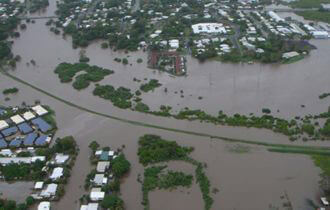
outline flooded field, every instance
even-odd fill
[[[194,109],[202,109],[212,114],[217,114],[220,109],[230,114],[237,113],[247,114],[252,113],[261,113],[261,109],[266,107],[271,109],[275,115],[287,118],[299,115],[319,113],[326,110],[329,104],[329,100],[319,100],[317,96],[330,90],[328,67],[330,61],[321,56],[330,53],[330,40],[314,40],[310,42],[319,49],[312,51],[310,56],[296,63],[288,65],[238,64],[226,64],[218,62],[199,63],[196,59],[187,56],[188,75],[184,77],[174,77],[166,73],[151,70],[146,67],[147,54],[140,51],[128,54],[101,49],[100,42],[91,44],[86,50],[86,54],[90,59],[90,63],[114,70],[115,74],[107,76],[100,84],[111,84],[116,87],[122,86],[128,87],[134,91],[138,89],[141,83],[133,82],[133,78],[141,79],[143,83],[144,78],[151,79],[158,79],[163,85],[153,92],[142,94],[143,101],[153,109],[159,109],[159,105],[170,105],[176,111],[186,107]],[[86,89],[78,92],[68,84],[62,84],[53,72],[56,66],[62,62],[78,62],[80,49],[72,49],[70,37],[63,38],[54,34],[45,24],[47,20],[36,20],[35,24],[30,23],[25,31],[21,33],[21,37],[15,40],[13,47],[13,53],[21,56],[22,60],[18,65],[14,73],[17,76],[63,98],[80,103],[89,108],[95,108],[102,112],[109,113],[122,112],[101,99],[92,96],[93,85]],[[126,66],[114,61],[115,57],[122,58],[127,57],[131,65]],[[36,66],[25,64],[32,59],[36,61]],[[50,15],[55,5],[52,4],[46,15]],[[143,58],[143,63],[139,64],[135,61],[139,58]],[[184,98],[179,97],[182,89]],[[165,93],[164,88],[169,90]],[[305,108],[300,107],[305,104]],[[201,96],[202,100],[197,99]]]
[[[214,201],[213,209],[244,209],[265,210],[270,206],[283,207],[284,201],[282,197],[286,192],[295,209],[312,209],[306,204],[306,199],[315,200],[319,192],[318,182],[320,170],[315,167],[308,156],[271,153],[258,146],[250,146],[247,152],[239,153],[229,149],[233,144],[207,138],[136,126],[94,115],[74,108],[0,75],[0,88],[17,86],[20,90],[17,95],[10,96],[10,101],[5,101],[4,96],[0,94],[0,105],[20,105],[23,101],[32,105],[37,99],[55,109],[58,128],[57,136],[73,135],[78,143],[80,151],[64,196],[60,202],[55,203],[55,209],[79,209],[79,198],[86,193],[83,188],[85,178],[90,169],[88,144],[95,139],[103,146],[119,147],[126,145],[124,152],[133,167],[130,174],[122,183],[121,192],[127,209],[143,210],[141,184],[137,182],[138,174],[143,174],[143,167],[138,163],[137,152],[138,137],[148,133],[160,135],[165,139],[177,140],[179,144],[196,147],[192,157],[208,165],[206,172],[211,182],[211,186],[221,190],[216,194],[212,194]],[[215,115],[220,110],[230,113],[261,113],[262,108],[267,107],[273,109],[275,115],[287,118],[299,115],[319,113],[326,110],[329,105],[330,99],[319,100],[318,97],[321,93],[330,91],[329,60],[323,58],[330,53],[330,40],[311,41],[318,49],[313,51],[309,57],[297,63],[288,65],[271,65],[253,64],[237,65],[214,62],[199,63],[188,56],[188,75],[184,77],[176,77],[146,68],[147,55],[141,51],[127,54],[100,49],[100,43],[94,43],[86,49],[86,54],[90,59],[90,63],[114,70],[115,74],[106,77],[100,84],[111,84],[116,87],[123,86],[136,90],[141,84],[133,82],[133,78],[141,79],[158,79],[163,86],[150,93],[143,95],[143,101],[155,110],[161,105],[171,105],[175,111],[185,107],[202,109]],[[38,87],[64,99],[92,110],[133,120],[168,127],[228,137],[291,144],[285,136],[265,130],[210,125],[206,123],[182,121],[158,117],[116,108],[109,103],[92,95],[93,84],[85,90],[75,91],[70,84],[61,84],[53,71],[59,62],[77,62],[79,58],[79,49],[72,49],[69,36],[65,40],[60,36],[54,35],[45,25],[46,20],[36,20],[36,24],[30,24],[13,45],[13,52],[21,56],[22,60],[12,74]],[[203,201],[198,187],[195,183],[190,189],[179,188],[173,191],[157,191],[150,193],[150,203],[153,210],[178,209],[202,209]],[[176,162],[169,162],[169,167],[190,172],[194,169]],[[117,57],[122,58],[127,56],[131,65],[124,66],[112,60]],[[47,15],[51,15],[54,10],[55,1],[51,1]],[[330,145],[328,142],[309,142],[305,145]],[[32,59],[36,60],[36,66],[25,64]],[[184,90],[184,99],[174,92]],[[142,57],[143,63],[139,64],[135,61]],[[166,86],[168,93],[163,92]],[[293,144],[303,144],[301,141]],[[202,100],[197,99],[202,96]]]
[[[25,202],[25,200],[31,193],[34,186],[34,182],[21,182],[9,183],[0,181],[0,196],[6,198],[16,201],[18,203]]]
[[[92,140],[96,140],[103,146],[109,146],[116,148],[126,145],[124,152],[132,165],[132,169],[128,177],[124,179],[121,190],[127,209],[143,209],[141,203],[142,197],[141,184],[137,182],[138,174],[143,174],[143,167],[138,163],[137,150],[138,137],[147,133],[151,133],[159,135],[166,139],[177,140],[179,144],[196,147],[191,156],[197,160],[207,163],[207,175],[210,179],[212,187],[217,187],[220,191],[216,194],[212,194],[215,201],[212,209],[267,209],[270,204],[281,207],[283,202],[282,195],[286,192],[295,209],[310,209],[306,203],[306,199],[315,199],[319,192],[318,182],[320,170],[314,166],[310,158],[303,155],[286,155],[267,152],[264,148],[251,145],[246,153],[235,152],[234,144],[226,143],[222,141],[182,134],[135,126],[93,115],[69,107],[46,96],[43,96],[27,87],[23,88],[18,85],[21,91],[20,95],[12,97],[11,101],[4,102],[6,106],[19,104],[24,100],[32,104],[35,99],[42,98],[42,102],[54,108],[59,127],[58,136],[73,135],[76,139],[80,148],[80,152],[72,172],[72,176],[66,188],[66,195],[55,205],[55,209],[79,209],[79,198],[86,193],[83,188],[85,177],[90,170],[88,145]],[[166,191],[157,191],[150,193],[150,200],[152,209],[165,209],[157,203],[171,203],[171,205],[185,209],[198,209],[203,204],[201,195],[198,187],[194,185],[186,190],[180,188],[172,192]],[[193,171],[191,167],[175,162],[168,164],[171,169],[180,169],[186,172]],[[2,79],[0,84],[7,84],[8,80],[4,83]],[[28,97],[23,97],[29,93]]]

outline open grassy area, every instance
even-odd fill
[[[289,4],[293,7],[300,8],[319,8],[321,3],[330,3],[330,0],[298,0],[300,1],[296,1]]]
[[[301,60],[305,57],[303,55],[299,55],[288,59],[282,62],[285,64],[289,64],[297,62],[300,60]]]
[[[330,23],[330,12],[316,11],[298,11],[300,12],[296,12],[296,14],[303,17],[308,20],[320,21],[328,23]]]

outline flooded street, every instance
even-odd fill
[[[306,203],[306,199],[314,200],[319,193],[318,183],[320,170],[315,167],[309,156],[272,153],[259,146],[249,146],[249,151],[243,154],[227,149],[233,145],[224,141],[132,125],[85,112],[67,105],[0,74],[0,88],[17,86],[19,94],[11,96],[8,102],[1,93],[0,98],[0,105],[20,105],[23,101],[32,105],[36,99],[49,106],[55,111],[58,128],[57,136],[73,135],[78,143],[80,150],[63,198],[54,204],[54,209],[80,209],[79,198],[86,193],[83,187],[85,178],[91,169],[88,144],[95,139],[103,146],[118,148],[125,144],[124,153],[132,165],[132,170],[121,186],[121,193],[127,209],[143,210],[141,184],[137,182],[138,174],[143,174],[143,166],[139,164],[137,155],[138,137],[148,133],[160,135],[165,139],[177,140],[179,144],[194,147],[193,158],[208,165],[206,172],[212,186],[220,190],[217,194],[212,194],[214,201],[213,209],[244,209],[263,210],[268,209],[270,205],[282,208],[285,201],[282,197],[286,192],[294,208],[300,210],[311,209]],[[143,101],[153,109],[158,109],[162,104],[171,106],[177,111],[185,107],[193,109],[202,109],[215,115],[220,110],[230,113],[248,114],[253,113],[261,114],[261,109],[267,107],[273,110],[275,116],[287,118],[326,111],[329,105],[330,99],[318,100],[321,93],[330,91],[329,59],[323,58],[330,53],[330,40],[316,40],[312,42],[318,49],[311,52],[310,56],[296,63],[288,65],[236,64],[227,64],[216,62],[199,63],[196,59],[187,57],[188,73],[187,77],[173,77],[168,74],[146,68],[147,55],[141,51],[127,54],[101,49],[100,43],[95,43],[86,48],[86,54],[90,59],[90,63],[114,70],[114,74],[105,78],[99,83],[129,87],[134,91],[138,89],[141,83],[133,82],[133,78],[144,79],[158,79],[163,85],[154,91],[143,95]],[[287,137],[264,129],[217,126],[205,123],[184,121],[153,116],[116,108],[106,101],[92,95],[93,85],[82,91],[75,91],[70,84],[61,84],[57,76],[52,72],[60,62],[78,62],[80,49],[72,49],[69,36],[65,40],[60,36],[53,34],[45,24],[47,20],[36,20],[35,24],[29,23],[27,28],[15,42],[13,46],[13,53],[21,56],[22,60],[11,74],[61,98],[95,111],[145,123],[227,137],[284,144],[329,145],[329,142],[289,142]],[[204,208],[200,188],[194,183],[190,189],[180,188],[173,191],[155,191],[149,194],[151,210],[180,209],[191,209],[196,210]],[[178,169],[193,174],[194,168],[178,162],[169,162],[169,168]],[[117,57],[122,58],[127,56],[131,65],[125,66],[112,60]],[[52,15],[55,9],[55,1],[50,1],[51,5],[45,14]],[[32,59],[36,61],[36,66],[26,64]],[[144,60],[140,65],[135,61],[139,58]],[[181,89],[184,93],[184,99],[178,94]],[[168,93],[163,92],[166,86]]]

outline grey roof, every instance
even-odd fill
[[[48,136],[47,135],[43,135],[39,137],[38,137],[35,142],[35,145],[39,145],[39,146],[47,144],[46,143],[46,141]]]
[[[23,123],[22,123],[18,125],[18,129],[24,134],[27,134],[33,131],[32,127],[27,123],[25,122]]]
[[[45,133],[46,132],[50,130],[51,130],[52,127],[45,121],[42,118],[38,117],[40,118],[33,119],[31,122],[36,126],[43,132]]]
[[[0,148],[6,148],[8,146],[6,141],[4,139],[0,138]]]
[[[31,133],[27,135],[24,139],[23,145],[24,144],[26,146],[34,145],[33,144],[34,142],[37,137],[37,134],[35,133]]]
[[[1,131],[2,134],[6,137],[10,136],[17,133],[18,130],[16,126],[11,126],[13,127],[10,127]]]
[[[13,140],[9,143],[10,148],[11,147],[18,147],[22,144],[22,140],[18,139],[15,139]]]

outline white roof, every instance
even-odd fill
[[[0,130],[2,130],[8,128],[9,126],[7,122],[3,120],[0,120]]]
[[[93,191],[90,193],[90,199],[93,201],[103,200],[105,193],[106,192],[100,192],[102,191],[97,192]]]
[[[6,156],[11,156],[13,154],[11,150],[9,149],[2,149],[0,152],[1,155]]]
[[[39,160],[44,161],[45,160],[45,156],[37,156],[33,157],[6,157],[0,158],[0,165],[6,165],[12,163],[28,163],[28,164],[37,161],[35,160]]]
[[[100,204],[96,203],[90,203],[87,205],[82,205],[80,209],[81,210],[98,210],[98,205]]]
[[[114,151],[109,150],[111,151],[109,151],[109,156],[113,156],[114,155]]]
[[[104,174],[96,174],[93,181],[96,185],[101,185],[106,183],[107,182],[107,178],[104,177]]]
[[[99,163],[98,161],[97,168],[97,172],[105,172],[106,169],[110,166],[110,162],[108,161],[100,161]]]
[[[46,189],[41,192],[40,195],[40,196],[44,197],[48,197],[52,196],[56,194],[57,187],[58,185],[53,183],[52,184],[48,184]]]
[[[35,105],[37,106],[32,107],[33,112],[34,111],[40,116],[48,113],[48,111],[40,105]]]
[[[63,177],[63,168],[61,167],[57,167],[56,169],[55,167],[50,177],[48,178],[55,180],[61,177],[62,175]]]
[[[38,210],[50,210],[50,202],[46,201],[41,202],[38,206]]]
[[[192,25],[193,32],[196,34],[203,33],[227,33],[226,29],[224,28],[222,23],[198,23],[200,24],[196,24]]]
[[[30,120],[35,118],[35,115],[30,111],[28,111],[23,114],[23,118],[26,120]]]
[[[42,189],[43,187],[44,182],[36,182],[34,188],[35,189]]]
[[[101,150],[97,150],[95,153],[95,155],[101,155],[103,151]]]
[[[322,200],[323,205],[329,205],[329,203],[326,198],[327,197],[321,197],[321,202]]]
[[[58,164],[62,164],[66,162],[69,158],[69,155],[65,155],[61,153],[57,154],[56,153],[55,159],[55,163]]]
[[[25,121],[20,115],[15,115],[10,118],[15,124],[19,124]]]

